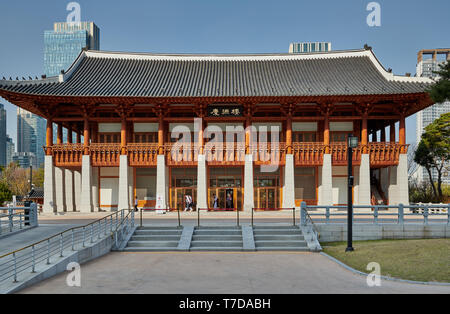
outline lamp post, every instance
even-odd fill
[[[346,252],[353,252],[354,250],[352,243],[353,237],[353,195],[352,190],[354,185],[353,168],[352,162],[353,156],[353,149],[357,147],[359,143],[358,142],[358,138],[349,133],[348,140],[348,202],[347,200],[348,206],[348,231],[347,229],[348,237],[348,243],[347,247]]]

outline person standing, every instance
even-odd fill
[[[214,209],[218,209],[219,207],[219,201],[218,197],[214,194],[213,196],[214,202],[213,207]]]

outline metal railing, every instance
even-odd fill
[[[181,227],[181,217],[180,210],[179,208],[175,209],[160,209],[152,208],[148,209],[144,208],[142,208],[138,211],[140,211],[140,227],[143,227],[143,212],[154,212],[159,211],[170,212],[174,212],[176,211],[177,213],[178,227]]]
[[[255,212],[273,212],[288,211],[292,211],[293,215],[293,222],[294,228],[297,224],[296,219],[296,208],[252,208],[251,223],[252,226],[254,226],[255,214]]]
[[[401,204],[397,206],[377,205],[365,206],[355,205],[353,214],[355,223],[371,223],[375,224],[386,223],[395,223],[400,224],[421,222],[426,225],[430,223],[444,223],[450,226],[450,204],[434,204],[412,205],[403,205]],[[305,215],[316,218],[316,223],[319,222],[327,224],[339,222],[343,222],[340,218],[344,220],[347,215],[347,206],[305,206]],[[304,223],[306,218],[302,216],[302,223]]]
[[[33,203],[28,207],[2,208],[0,208],[0,237],[10,233],[22,230],[26,228],[34,227],[38,225],[37,210],[37,204]]]
[[[209,208],[206,209],[200,208],[197,211],[197,226],[200,227],[201,225],[201,211],[204,211],[212,213],[216,213],[233,212],[233,210],[236,214],[236,218],[237,226],[240,227],[240,217],[241,211],[237,209],[221,209],[215,208],[217,209]]]
[[[121,245],[126,239],[128,235],[134,227],[135,225],[135,211],[131,209],[124,219],[120,222],[111,235],[112,236],[114,240],[114,244],[116,249],[119,249]]]
[[[0,257],[0,285],[9,280],[15,283],[19,281],[19,276],[28,273],[36,273],[37,268],[44,264],[49,265],[58,258],[64,257],[64,255],[85,248],[89,243],[92,244],[111,236],[114,240],[123,235],[119,226],[128,226],[132,222],[134,225],[134,219],[129,219],[129,215],[125,216],[126,210],[121,210],[84,226],[72,228],[23,248],[7,254]]]

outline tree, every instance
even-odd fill
[[[427,171],[436,197],[443,198],[442,185],[442,176],[446,165],[450,159],[450,113],[446,113],[434,122],[425,128],[425,132],[422,136],[422,138],[415,155],[414,161],[418,164],[424,167]],[[437,190],[431,173],[434,168],[438,174],[437,183]]]
[[[431,97],[435,103],[442,103],[450,100],[450,60],[445,63],[440,65],[440,71],[433,72],[439,76],[439,80],[430,88],[429,92]]]
[[[11,192],[15,195],[20,196],[24,196],[28,194],[29,190],[29,170],[21,168],[17,163],[11,163],[2,173],[1,181],[6,184]]]
[[[4,182],[1,182],[0,180],[0,206],[3,206],[4,203],[8,201],[12,201],[12,193],[9,189],[8,185]]]

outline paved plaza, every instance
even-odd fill
[[[375,293],[379,294],[386,293],[450,293],[450,287],[438,286],[414,285],[388,281],[382,281],[382,287],[369,288],[366,283],[366,278],[352,273],[320,254],[312,253],[272,253],[267,253],[138,253],[111,253],[99,259],[82,266],[81,271],[81,288],[71,288],[66,285],[67,272],[22,291],[25,294],[110,294],[122,293],[189,294],[287,294],[310,293]]]

